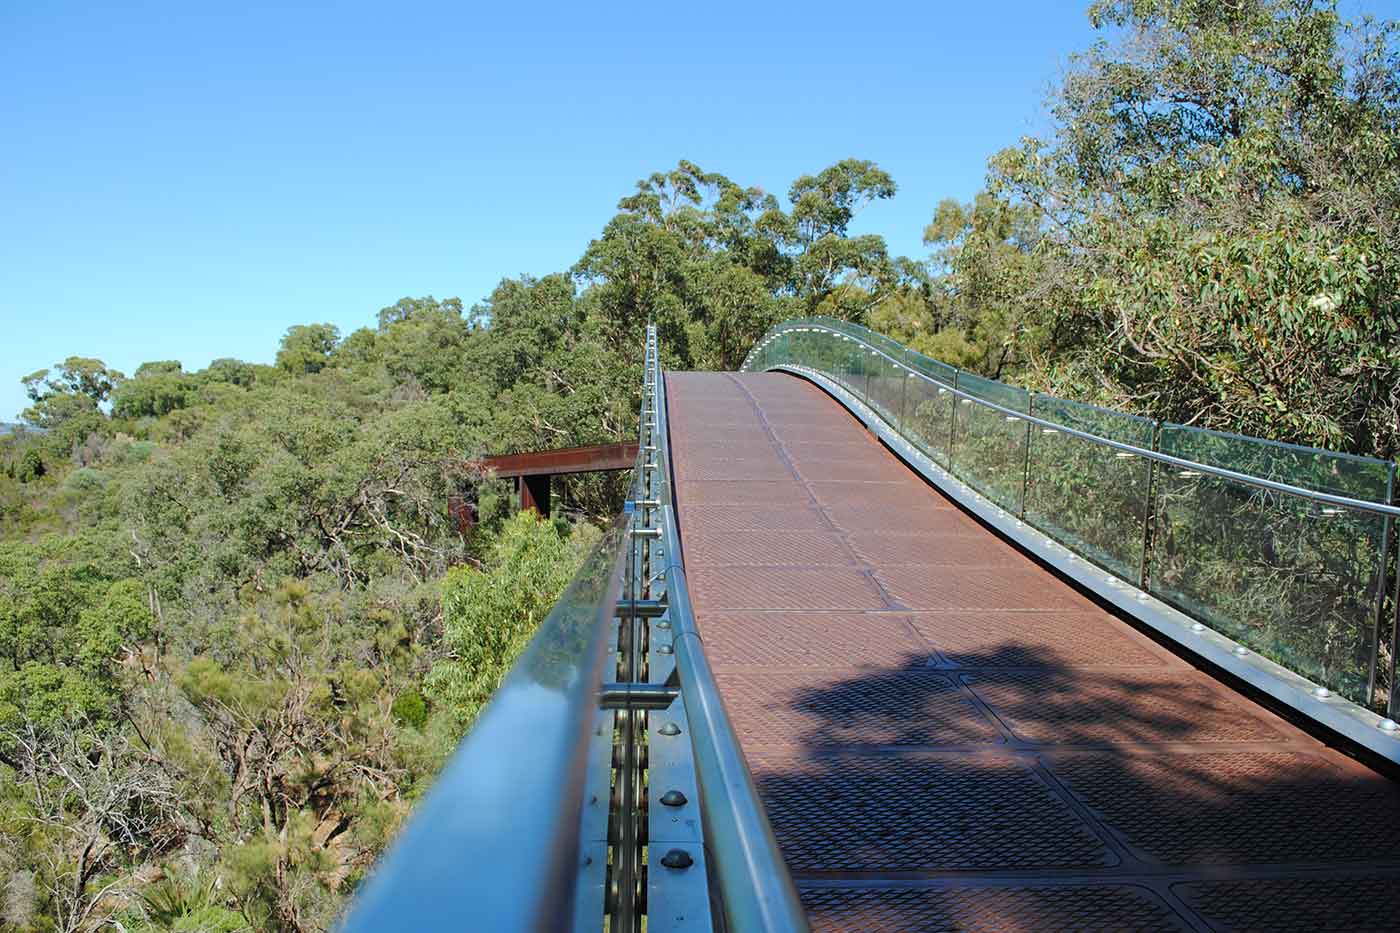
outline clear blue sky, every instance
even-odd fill
[[[685,159],[783,195],[792,179],[846,156],[873,159],[895,176],[900,193],[861,216],[860,231],[883,233],[894,251],[921,256],[920,232],[942,196],[969,197],[980,187],[988,154],[1045,125],[1042,101],[1069,53],[1093,41],[1081,1],[979,3],[703,4],[386,4],[283,8],[283,4],[4,3],[0,12],[0,421],[25,407],[19,377],[73,354],[99,357],[129,374],[142,360],[175,358],[196,369],[219,355],[269,362],[287,325],[331,320],[348,333],[405,294],[481,300],[503,276],[567,269],[640,177]]]

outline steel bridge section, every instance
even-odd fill
[[[927,483],[829,394],[803,378],[776,373],[666,375],[666,415],[685,572],[699,636],[772,828],[815,929],[1356,929],[1391,925],[1400,914],[1400,794],[1394,784],[1210,676],[1119,617],[1130,592],[1069,582],[1069,556],[1031,552],[988,527],[989,515]]]

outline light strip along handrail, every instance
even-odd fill
[[[793,881],[779,849],[707,659],[691,608],[673,500],[667,407],[659,361],[655,361],[657,449],[661,487],[659,518],[663,533],[668,616],[673,627],[673,649],[690,727],[707,845],[720,890],[719,896],[730,930],[806,931],[810,928]]]
[[[861,345],[873,353],[881,356],[899,368],[957,396],[1021,420],[1120,451],[1174,466],[1285,494],[1346,508],[1396,517],[1400,517],[1400,506],[1374,502],[1313,490],[1182,458],[1093,434],[995,403],[943,382],[900,361],[864,340],[821,324],[805,323],[786,332],[798,332],[803,329],[822,331]]]

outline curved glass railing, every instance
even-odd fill
[[[1400,596],[1391,582],[1395,465],[1388,462],[1160,422],[1028,391],[959,370],[850,322],[814,317],[780,323],[753,348],[744,370],[786,369],[826,377],[875,412],[923,455],[992,502],[1094,564],[1318,685],[1317,696],[1335,693],[1369,709],[1395,714],[1396,609]]]
[[[614,521],[482,713],[399,837],[359,891],[341,927],[346,930],[641,931],[647,915],[664,917],[666,929],[807,930],[805,915],[771,832],[702,649],[689,602],[671,493],[665,394],[654,328],[648,327],[637,459],[625,512]]]

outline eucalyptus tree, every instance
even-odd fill
[[[950,258],[953,278],[963,288],[984,270],[1009,270],[1013,274],[989,295],[964,294],[973,314],[992,314],[996,305],[1016,304],[1029,378],[1071,396],[1091,396],[1165,417],[1284,439],[1392,456],[1400,446],[1400,57],[1395,23],[1344,22],[1328,0],[1099,0],[1088,9],[1092,23],[1110,34],[1074,60],[1053,101],[1054,133],[1004,150],[989,163],[989,191],[1009,210],[1033,210],[1040,235],[1025,240],[969,237]],[[1006,257],[1005,242],[1034,258]]]

